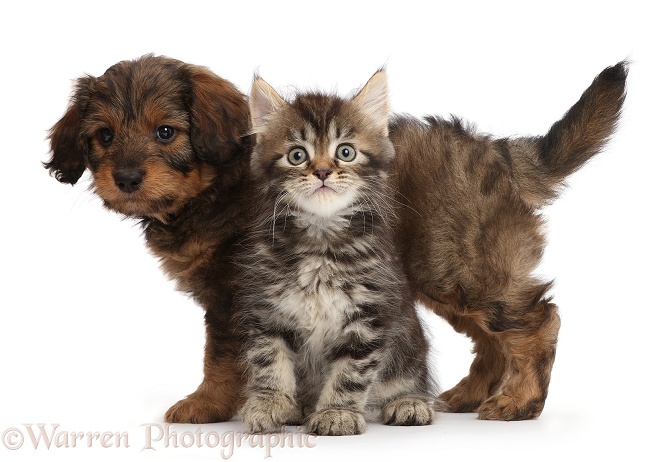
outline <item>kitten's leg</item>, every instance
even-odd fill
[[[394,400],[388,403],[382,410],[382,420],[384,424],[396,426],[417,426],[428,425],[433,422],[434,414],[434,410],[426,400],[422,398],[412,397],[405,396]]]
[[[385,340],[371,325],[373,318],[352,319],[344,328],[344,332],[332,347],[327,359],[329,363],[329,369],[314,412],[308,419],[308,430],[319,435],[351,435],[364,433],[367,429],[363,414],[368,397],[369,388],[376,378],[378,368],[384,358]]]
[[[418,370],[408,370],[418,363],[417,358],[413,354],[411,364],[397,365],[398,371],[383,371],[395,375],[391,377],[378,377],[377,385],[372,391],[372,402],[377,403],[382,407],[381,419],[384,424],[396,426],[415,426],[428,425],[433,422],[434,410],[427,397],[428,393],[428,374],[421,374],[421,369],[426,367],[426,359],[416,366]]]
[[[382,410],[382,422],[387,425],[402,426],[413,426],[428,425],[433,422],[434,410],[431,404],[432,383],[428,366],[428,345],[416,313],[412,311],[410,319],[404,315],[400,322],[399,335],[390,354],[391,362],[381,369],[371,393],[371,405],[377,404]]]
[[[368,395],[369,388],[375,377],[378,364],[376,351],[360,360],[348,356],[340,358],[333,362],[315,410],[308,420],[308,430],[318,435],[336,436],[360,434],[366,432],[366,424],[363,414]]]
[[[292,355],[292,351],[284,339],[278,336],[260,335],[252,339],[251,345],[246,354],[246,359],[248,371],[247,394],[247,400],[241,411],[242,418],[252,433],[273,431],[300,418],[300,412],[297,408],[295,397],[296,389],[296,380]]]
[[[238,363],[240,344],[239,340],[229,331],[227,318],[216,323],[209,311],[206,315],[206,342],[204,360],[204,379],[196,391],[172,406],[166,413],[164,417],[166,422],[177,423],[210,423],[230,420],[237,413],[243,402],[242,390],[244,386],[244,381]]]

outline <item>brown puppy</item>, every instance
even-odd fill
[[[166,421],[199,423],[229,420],[241,406],[242,381],[236,361],[238,341],[229,321],[232,316],[232,282],[231,255],[244,227],[246,212],[244,202],[250,141],[243,137],[248,128],[248,107],[245,97],[231,84],[203,68],[163,57],[145,56],[133,61],[123,61],[111,67],[100,77],[80,77],[68,111],[51,130],[52,159],[45,165],[61,182],[75,184],[87,167],[92,172],[94,190],[109,209],[139,219],[143,226],[148,247],[159,258],[167,275],[176,280],[180,289],[191,294],[205,310],[207,340],[204,364],[204,380],[196,392],[174,405],[166,414]]]
[[[543,254],[542,220],[537,209],[555,198],[565,178],[580,167],[601,149],[612,133],[618,120],[625,95],[627,63],[620,63],[603,71],[570,110],[542,137],[499,139],[476,135],[457,120],[447,121],[430,117],[424,122],[407,117],[393,119],[390,137],[397,151],[395,171],[400,198],[398,241],[411,287],[425,305],[450,322],[453,328],[472,337],[476,355],[468,376],[442,395],[443,409],[452,412],[478,412],[481,419],[521,420],[539,417],[546,399],[560,322],[556,307],[546,294],[552,284],[539,281],[532,274]]]
[[[458,120],[394,118],[390,134],[398,152],[395,178],[399,207],[398,246],[404,258],[408,280],[422,302],[474,340],[476,356],[468,377],[442,395],[446,410],[454,412],[479,412],[479,418],[511,420],[534,418],[540,414],[546,397],[559,326],[558,311],[546,294],[550,284],[540,282],[531,275],[543,252],[544,241],[537,209],[554,198],[562,180],[598,152],[613,131],[624,97],[627,66],[623,62],[602,72],[578,102],[544,137],[494,140],[465,129]],[[206,309],[207,336],[204,381],[196,392],[172,407],[165,416],[170,422],[211,422],[229,419],[242,403],[242,380],[236,360],[238,341],[229,322],[232,312],[232,256],[245,222],[243,199],[250,139],[241,137],[247,128],[248,108],[244,97],[233,86],[204,69],[165,58],[150,56],[112,66],[101,78],[83,77],[66,114],[51,130],[52,159],[46,165],[60,181],[74,184],[87,167],[92,171],[94,188],[109,208],[142,220],[149,248],[162,258],[164,269]]]

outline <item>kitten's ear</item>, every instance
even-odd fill
[[[352,100],[359,110],[379,127],[384,135],[388,136],[388,123],[390,110],[387,80],[386,72],[381,69],[374,74],[356,96]]]
[[[260,77],[256,76],[253,83],[249,99],[249,103],[252,123],[252,132],[259,133],[263,131],[273,113],[286,103],[272,87]]]

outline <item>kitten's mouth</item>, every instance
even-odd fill
[[[337,191],[336,189],[328,185],[324,184],[320,186],[313,192],[316,193],[327,193],[332,192],[336,193]]]
[[[318,183],[301,196],[298,202],[303,210],[315,216],[322,217],[330,217],[349,207],[355,199],[355,192],[337,184],[330,185]]]

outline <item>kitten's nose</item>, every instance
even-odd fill
[[[328,178],[331,173],[332,173],[330,169],[328,168],[318,168],[312,173],[316,176],[323,181]]]
[[[142,172],[135,170],[122,170],[117,172],[113,175],[115,182],[116,186],[122,191],[126,193],[131,193],[138,190],[143,180],[144,175]]]

